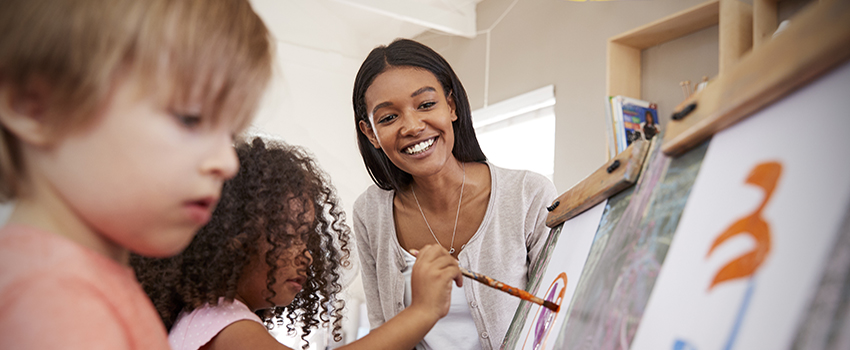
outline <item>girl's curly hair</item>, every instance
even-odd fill
[[[327,176],[301,148],[256,137],[251,141],[239,142],[236,146],[240,167],[238,174],[224,184],[222,195],[209,223],[200,230],[186,250],[174,257],[160,259],[132,256],[131,263],[142,286],[152,301],[169,331],[182,310],[188,312],[207,304],[216,305],[222,297],[229,302],[234,299],[239,279],[251,257],[259,252],[259,241],[263,238],[271,247],[263,258],[270,268],[267,277],[267,290],[274,296],[275,272],[294,258],[286,255],[297,233],[283,229],[290,223],[292,228],[302,225],[295,210],[306,213],[307,209],[290,203],[286,198],[303,197],[309,198],[315,210],[314,228],[301,237],[313,259],[306,271],[307,279],[302,290],[288,306],[257,312],[270,328],[275,324],[284,324],[283,317],[287,318],[286,327],[291,335],[295,330],[296,324],[300,325],[305,349],[309,344],[306,339],[312,329],[320,324],[325,327],[332,323],[334,339],[339,341],[344,301],[336,297],[342,290],[339,268],[348,266],[350,229],[344,222],[345,216]]]

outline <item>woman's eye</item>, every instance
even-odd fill
[[[421,104],[420,104],[419,108],[422,109],[428,109],[432,107],[436,104],[436,102],[430,101],[429,102],[425,102]]]
[[[379,118],[378,123],[381,124],[389,122],[393,120],[398,116],[394,114],[390,114]]]
[[[179,114],[175,114],[175,117],[179,123],[188,128],[192,129],[197,127],[201,124],[202,120],[201,116],[197,115]]]

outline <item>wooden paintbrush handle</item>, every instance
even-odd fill
[[[505,284],[489,277],[485,275],[472,272],[460,266],[461,271],[463,275],[477,281],[496,289],[506,292],[512,295],[548,308],[556,312],[560,309],[558,305],[535,296],[528,292]]]

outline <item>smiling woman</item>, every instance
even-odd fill
[[[383,324],[410,304],[413,291],[409,282],[410,269],[416,259],[409,252],[430,244],[438,243],[466,268],[494,277],[507,284],[524,287],[528,279],[528,267],[537,257],[543,246],[548,229],[544,224],[547,206],[556,196],[554,185],[542,175],[533,172],[503,169],[490,164],[479,146],[472,124],[471,113],[465,90],[450,66],[440,55],[420,43],[402,39],[372,51],[361,66],[355,81],[353,104],[361,156],[375,184],[358,198],[354,206],[354,225],[360,256],[370,322],[373,328]],[[517,299],[475,283],[468,283],[462,288],[454,288],[448,316],[439,321],[417,348],[422,349],[497,349],[511,321],[510,317],[518,305]]]

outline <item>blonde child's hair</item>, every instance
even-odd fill
[[[1,0],[0,5],[0,86],[4,85],[15,95],[24,96],[35,89],[46,89],[44,123],[53,138],[59,138],[90,123],[109,98],[109,94],[118,79],[132,76],[140,83],[139,93],[171,105],[196,101],[201,103],[201,115],[215,123],[221,120],[233,121],[240,130],[249,122],[271,75],[273,45],[268,29],[246,0]],[[14,199],[22,172],[18,140],[0,125],[0,201]]]

